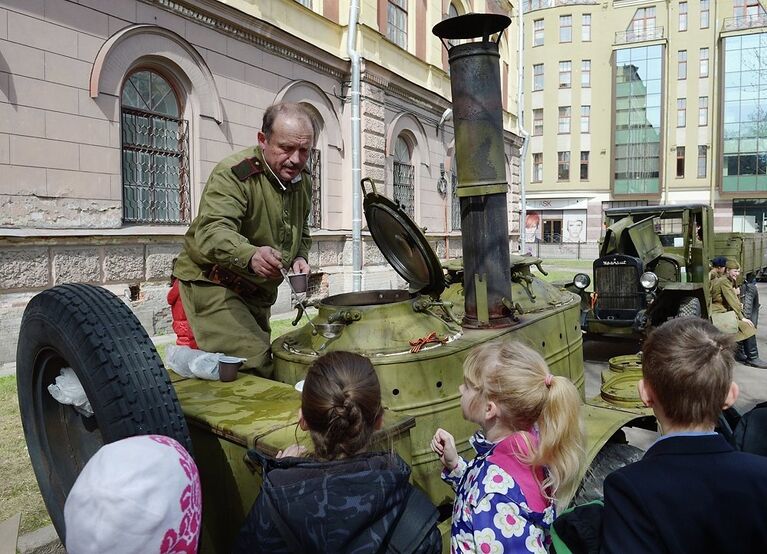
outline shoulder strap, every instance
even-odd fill
[[[414,552],[432,530],[438,519],[438,511],[427,497],[411,486],[405,501],[405,505],[394,525],[394,530],[390,532],[388,544],[384,543],[381,547],[388,547],[385,552],[396,554]]]
[[[251,157],[243,160],[231,168],[236,177],[243,182],[254,175],[261,174],[264,170],[260,161],[255,157]]]
[[[266,491],[262,490],[260,494],[264,496],[265,504],[269,511],[272,520],[276,526],[278,531],[290,550],[295,554],[300,554],[306,551],[301,544],[299,540],[290,529],[279,512]]]

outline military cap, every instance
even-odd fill
[[[740,269],[740,266],[737,260],[730,258],[728,258],[725,266],[727,270],[728,269]]]

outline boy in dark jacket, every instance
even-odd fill
[[[653,410],[663,433],[641,460],[616,471],[607,477],[604,487],[605,499],[603,534],[603,553],[675,553],[695,552],[738,553],[763,552],[767,543],[767,458],[736,451],[713,430],[721,410],[732,405],[738,396],[738,387],[732,380],[734,342],[731,336],[721,333],[708,321],[698,318],[678,318],[665,323],[650,335],[643,350],[643,378],[639,384],[640,397]]]

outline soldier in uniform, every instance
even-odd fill
[[[709,291],[712,292],[713,290],[714,282],[725,273],[725,266],[728,259],[724,256],[715,256],[711,261],[712,267],[709,272]]]
[[[711,287],[712,313],[722,313],[733,310],[738,320],[738,332],[734,338],[738,343],[738,349],[736,355],[736,359],[744,364],[759,368],[767,368],[767,362],[762,361],[759,357],[758,348],[756,340],[756,330],[754,324],[743,314],[743,306],[736,291],[735,284],[740,272],[740,267],[738,261],[731,259],[727,259],[726,264],[725,274],[715,280]]]
[[[246,358],[243,369],[251,369],[264,376],[271,374],[270,329],[270,310],[276,299],[278,286],[282,280],[282,269],[290,268],[297,273],[309,273],[307,258],[311,241],[307,224],[311,203],[311,184],[309,175],[304,170],[315,142],[315,130],[311,114],[299,104],[281,103],[269,107],[264,114],[262,128],[258,135],[258,144],[225,158],[214,168],[203,191],[198,214],[186,234],[182,251],[172,272],[178,280],[182,304],[197,343],[202,350]]]

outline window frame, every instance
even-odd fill
[[[677,74],[678,80],[686,80],[687,78],[688,61],[687,50],[678,50],[678,76]]]
[[[545,35],[545,23],[543,18],[534,20],[533,25],[533,42],[532,46],[535,47],[544,45]],[[537,26],[540,22],[540,27]]]
[[[676,146],[676,178],[684,178],[685,174],[685,146]]]
[[[709,28],[710,24],[710,0],[699,0],[700,11],[700,15],[699,19],[700,29],[705,29]]]
[[[682,128],[686,127],[686,98],[677,98],[677,128]]]
[[[415,147],[404,133],[400,133],[395,139],[393,156],[392,161],[392,199],[400,204],[404,212],[408,214],[411,218],[415,218],[415,192],[416,181],[415,174],[414,151]],[[398,182],[398,177],[402,176],[405,167],[409,168],[408,172],[409,176],[409,182]],[[408,158],[406,161],[398,155],[401,153],[400,144],[403,144],[408,153]],[[406,197],[401,194],[402,190],[409,187],[409,192]]]
[[[592,15],[589,13],[583,13],[582,17],[581,42],[591,42],[592,38],[592,27],[591,23],[592,19]]]
[[[686,32],[688,29],[688,23],[689,7],[687,1],[679,1],[679,13],[678,32]]]
[[[571,106],[558,106],[558,134],[571,134]]]
[[[701,47],[699,51],[699,78],[709,78],[709,47]]]
[[[581,88],[591,88],[591,59],[583,59],[581,66]]]
[[[558,151],[558,160],[557,181],[570,181],[570,166],[571,160],[570,151]]]
[[[544,78],[544,64],[542,63],[540,64],[534,64],[532,69],[533,73],[533,84],[532,91],[543,91],[545,83]]]
[[[572,43],[572,14],[567,14],[565,15],[559,15],[559,43]],[[563,36],[565,37],[563,40]]]
[[[708,126],[708,108],[709,110],[708,96],[699,96],[699,109],[698,126]]]
[[[140,65],[130,71],[124,78],[119,97],[120,114],[122,218],[122,224],[179,225],[188,225],[191,221],[191,210],[190,139],[189,122],[184,116],[186,105],[183,90],[171,75],[154,65]],[[148,104],[146,109],[126,104],[124,97],[127,86],[131,85],[146,105],[147,101],[133,84],[133,77],[141,73],[149,73],[150,103],[153,98],[151,88],[153,75],[159,77],[169,88],[161,100],[170,94],[175,101],[176,115],[172,115],[153,110]],[[125,160],[131,152],[137,160],[145,157],[152,168],[156,168],[156,160],[165,161],[169,158],[177,158],[178,168],[178,183],[171,187],[166,183],[159,183],[156,178],[161,172],[154,169],[147,170],[147,174],[154,174],[147,183],[139,183],[140,175],[135,183],[126,183],[126,176],[132,169],[137,174],[143,174],[139,161],[132,165]],[[147,137],[151,136],[151,144],[143,143],[137,141],[127,142],[129,131],[127,127],[127,118],[146,121],[149,126],[146,131]],[[165,148],[155,143],[157,135],[153,135],[156,122],[165,121],[159,128],[168,131],[167,123],[171,122],[177,127],[176,149],[167,148],[168,135],[165,138]],[[170,206],[166,207],[166,213],[160,213],[162,200],[156,201],[157,195],[168,194],[168,190],[178,195],[178,212],[175,218],[171,216]],[[139,196],[143,190],[150,204],[146,207],[137,198],[134,216],[129,213],[129,201],[130,191]],[[134,135],[139,137],[143,134],[134,127]],[[166,197],[165,203],[171,199]]]
[[[407,51],[408,45],[408,0],[387,0],[387,20],[386,37],[389,41]],[[401,13],[404,20],[403,29],[399,29],[392,20],[392,13]]]
[[[590,105],[581,105],[580,130],[581,134],[590,134]],[[584,122],[585,124],[585,131],[584,128]]]
[[[572,88],[572,60],[564,60],[559,62],[559,89],[568,89]]]
[[[533,136],[542,136],[544,131],[544,108],[537,108],[532,110],[533,114]]]
[[[579,170],[580,181],[588,181],[589,179],[590,151],[581,151],[580,154],[580,172]],[[584,167],[585,169],[585,178],[584,175]]]
[[[697,178],[707,178],[708,145],[699,145],[698,148],[697,173]]]
[[[543,181],[543,152],[532,153],[532,169],[531,182],[539,183]]]

